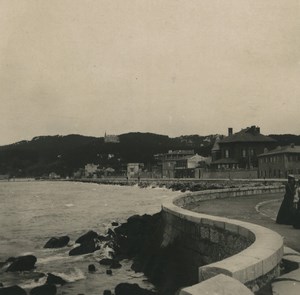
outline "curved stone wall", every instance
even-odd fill
[[[165,202],[162,207],[165,218],[165,228],[162,246],[167,245],[179,237],[186,241],[186,246],[192,255],[196,257],[202,257],[202,263],[199,264],[198,271],[198,283],[212,278],[220,274],[226,275],[244,284],[254,291],[260,288],[271,280],[271,279],[279,274],[279,266],[283,253],[283,241],[282,237],[273,231],[263,227],[249,223],[226,218],[196,213],[186,209],[192,203],[210,199],[252,195],[256,194],[277,193],[283,191],[283,186],[276,187],[260,187],[205,191],[185,194],[176,198],[172,201]],[[192,294],[183,289],[180,294]],[[200,258],[194,260],[198,262]]]

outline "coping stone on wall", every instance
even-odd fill
[[[283,241],[282,237],[273,231],[258,225],[222,217],[208,215],[194,212],[184,209],[178,206],[184,206],[184,201],[185,195],[174,198],[174,200],[165,202],[162,206],[163,210],[185,220],[197,223],[224,228],[228,231],[241,235],[249,239],[254,241],[249,247],[237,254],[220,261],[204,266],[199,268],[199,282],[209,279],[221,273],[234,278],[244,283],[254,280],[261,276],[266,274],[276,267],[280,263],[283,253]],[[196,200],[206,199],[205,194],[212,193],[208,191],[192,193]],[[268,193],[280,191],[283,187],[266,187],[260,191]],[[242,191],[243,196],[247,194],[249,190],[253,192],[255,188],[242,188],[240,189],[228,189],[231,191]],[[222,195],[222,190],[218,190],[218,194]]]
[[[185,288],[180,291],[179,295],[200,295],[198,294],[205,295],[215,294],[230,295],[253,295],[253,293],[244,285],[237,280],[222,274],[221,274],[209,279],[204,282]]]

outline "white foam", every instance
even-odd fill
[[[31,289],[45,284],[47,279],[46,275],[45,277],[43,277],[38,280],[32,280],[28,281],[30,280],[23,282],[25,283],[20,284],[20,287],[24,289]]]
[[[21,253],[20,257],[21,256],[34,255],[34,252],[23,252],[25,253]]]
[[[80,269],[76,268],[75,269],[70,271],[69,273],[65,273],[53,272],[53,274],[60,277],[66,281],[69,282],[73,282],[84,279],[86,278],[84,274]]]
[[[68,204],[65,204],[66,207],[73,207],[75,205],[71,203]]]
[[[38,258],[37,263],[38,264],[43,264],[53,261],[55,261],[69,258],[69,256],[63,255],[65,256],[61,255],[53,255],[55,256],[51,256],[43,258]]]

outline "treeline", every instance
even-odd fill
[[[168,150],[185,149],[191,149],[200,154],[206,156],[210,154],[210,151],[216,136],[203,136],[195,135],[173,138],[163,135],[148,133],[127,133],[119,136],[121,142],[117,143],[105,143],[103,137],[98,138],[78,135],[56,136],[42,136],[33,138],[31,141],[23,141],[10,145],[0,147],[0,174],[7,174],[18,177],[41,177],[53,172],[63,176],[69,176],[87,163],[94,163],[104,167],[111,167],[118,171],[125,169],[127,162],[137,162],[144,163],[146,167],[150,168],[155,163],[154,154],[167,152]]]
[[[127,133],[119,136],[120,143],[105,143],[103,137],[91,137],[79,135],[55,136],[42,136],[33,138],[31,141],[23,141],[13,144],[0,147],[0,174],[7,174],[18,177],[42,177],[54,172],[62,176],[70,176],[76,171],[88,163],[93,163],[98,164],[103,167],[110,167],[118,171],[124,170],[128,162],[135,162],[144,163],[146,168],[150,169],[155,163],[154,155],[160,153],[164,153],[170,150],[187,149],[192,149],[197,153],[204,156],[209,156],[217,135],[202,136],[196,135],[189,135],[173,138],[163,135],[148,133]],[[278,141],[278,145],[287,145],[293,143],[300,146],[300,136],[288,134],[282,135],[269,135]]]

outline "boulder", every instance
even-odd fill
[[[54,275],[50,273],[46,274],[48,275],[47,277],[46,284],[48,284],[63,285],[67,283],[67,282],[59,276]]]
[[[75,242],[76,243],[81,244],[88,243],[92,241],[97,240],[99,239],[99,235],[94,231],[88,231],[87,233],[79,237]]]
[[[114,222],[111,223],[112,226],[118,226],[119,224],[119,223],[114,221]]]
[[[122,267],[122,265],[118,262],[120,261],[114,260],[113,260],[112,264],[110,266],[111,269],[117,269]]]
[[[91,272],[95,272],[96,270],[96,268],[94,264],[90,264],[88,267],[88,271]]]
[[[26,291],[20,287],[18,286],[12,286],[10,287],[0,288],[0,295],[27,295]]]
[[[153,292],[142,288],[137,284],[121,283],[117,285],[115,289],[115,295],[154,295],[157,294]]]
[[[70,238],[67,236],[63,236],[59,237],[54,237],[50,238],[50,239],[44,246],[44,248],[61,248],[67,246],[68,242],[69,244]]]
[[[69,252],[69,256],[81,255],[95,252],[95,251],[100,249],[100,246],[96,240],[96,242],[92,241],[85,243],[80,245],[80,246],[74,248]]]
[[[69,253],[70,256],[86,254],[95,252],[95,251],[100,249],[100,242],[101,238],[97,233],[93,231],[90,231],[78,238],[75,242],[80,244],[81,245],[77,247],[72,249]]]
[[[35,264],[37,260],[37,259],[35,256],[31,255],[28,255],[24,256],[16,257],[7,269],[6,271],[8,272],[23,271],[28,271],[34,269]]]
[[[109,290],[104,290],[103,295],[112,295],[112,292]]]
[[[107,275],[112,275],[112,270],[111,269],[107,269],[106,272]]]
[[[47,284],[33,288],[30,292],[30,295],[56,295],[57,289],[55,285],[53,284]]]
[[[109,266],[113,263],[113,259],[109,258],[104,258],[100,260],[99,263],[100,265],[104,265]]]
[[[111,237],[115,237],[116,234],[115,233],[112,229],[109,228],[107,232],[107,235]]]

